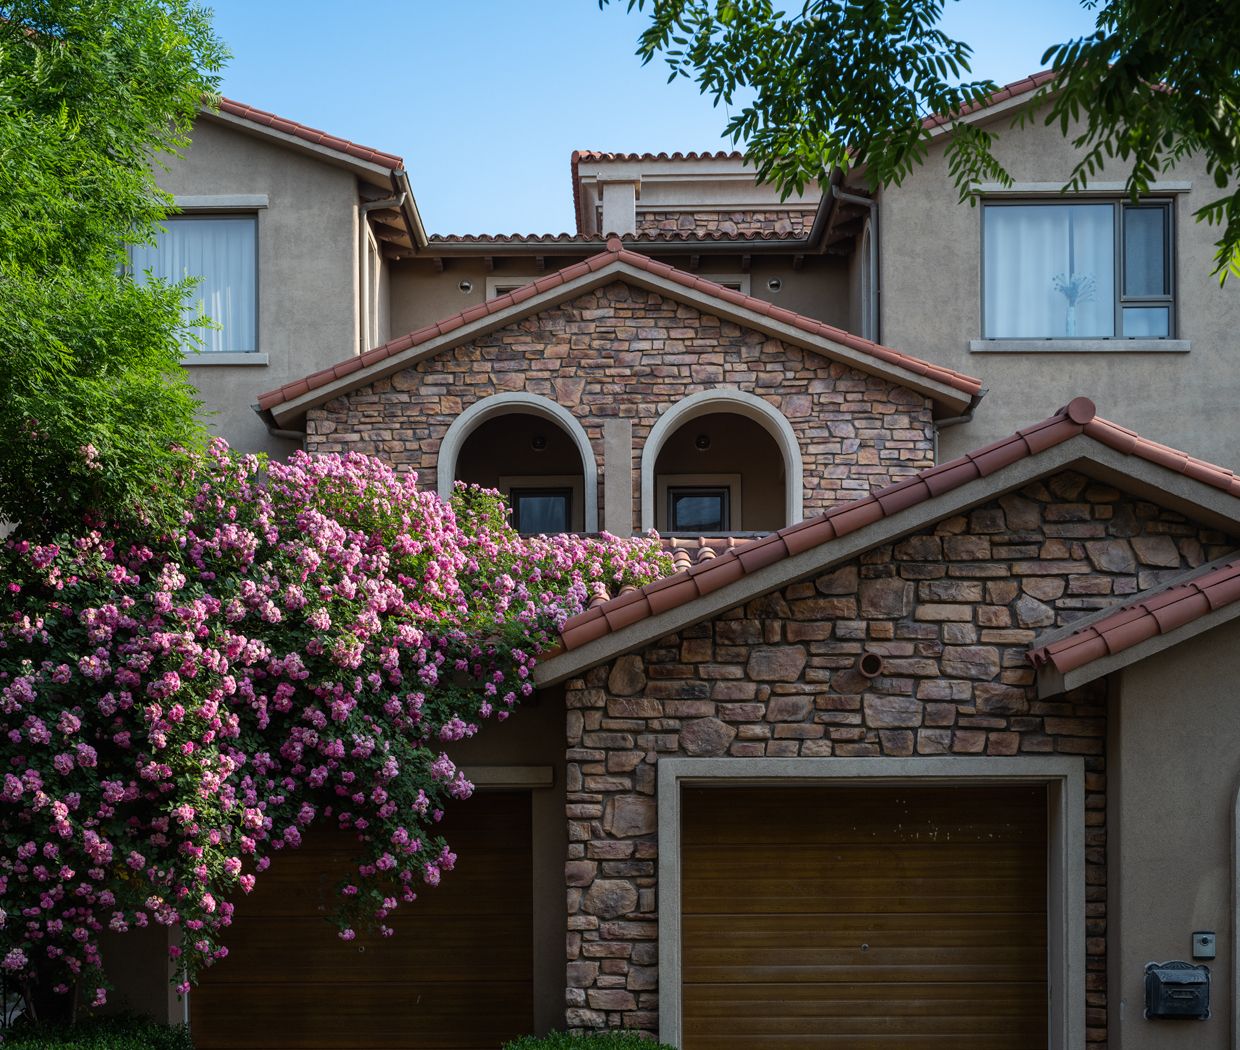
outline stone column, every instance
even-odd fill
[[[633,470],[632,421],[626,418],[609,418],[604,421],[604,529],[617,537],[629,537],[633,530]]]

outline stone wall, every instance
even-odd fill
[[[1063,624],[1229,551],[1228,537],[1068,472],[932,527],[669,637],[568,682],[567,1023],[574,1029],[624,1025],[657,1032],[657,866],[655,786],[659,759],[668,756],[958,756],[1057,753],[1084,755],[1087,929],[1086,997],[1089,1041],[1099,1050],[1106,1039],[1106,699],[1103,681],[1046,702],[1038,700],[1026,652],[1040,630]],[[868,679],[856,669],[863,650],[884,654],[884,671]]]
[[[661,233],[691,232],[706,234],[718,232],[730,235],[753,233],[764,233],[780,237],[804,237],[812,226],[815,209],[802,210],[769,210],[641,212],[637,213],[637,233]]]
[[[645,439],[663,412],[685,396],[721,385],[759,395],[785,415],[799,438],[804,467],[804,512],[807,517],[933,465],[931,402],[922,395],[639,288],[616,282],[378,381],[307,413],[307,446],[310,453],[354,451],[380,455],[402,471],[417,470],[421,487],[436,488],[439,443],[455,418],[477,400],[502,392],[526,391],[553,399],[579,418],[591,442],[602,476],[604,419],[617,416],[633,420],[632,486],[635,528],[640,527],[640,461]]]

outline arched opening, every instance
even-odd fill
[[[494,395],[474,403],[456,418],[441,440],[437,462],[437,488],[441,499],[449,499],[456,479],[497,489],[520,503],[525,517],[518,522],[522,531],[551,532],[555,531],[598,532],[597,468],[590,441],[580,423],[568,410],[548,398],[524,392]],[[542,527],[567,520],[564,529]]]
[[[508,498],[514,527],[524,533],[581,532],[585,527],[585,481],[581,456],[571,437],[556,422],[531,414],[513,411],[484,421],[465,440],[456,459],[455,480],[498,490]]]
[[[786,526],[786,472],[779,446],[765,428],[756,421],[734,413],[720,412],[694,418],[677,429],[662,445],[655,463],[656,525],[660,532],[692,534],[770,532]]]
[[[798,439],[787,419],[770,403],[744,391],[722,388],[696,393],[673,405],[650,431],[642,455],[642,529],[691,535],[765,533],[800,522],[802,510],[802,462]]]

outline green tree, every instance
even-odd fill
[[[226,50],[213,32],[208,11],[186,0],[0,0],[0,405],[0,515],[32,540],[90,520],[168,520],[176,511],[175,476],[185,449],[202,445],[199,402],[180,365],[183,344],[191,340],[180,306],[188,287],[136,282],[126,271],[126,243],[149,243],[174,202],[154,185],[154,159],[183,149],[199,106],[215,95]]]
[[[812,179],[826,180],[833,168],[863,167],[872,185],[899,184],[926,158],[931,144],[927,117],[946,115],[953,129],[945,152],[962,200],[975,201],[982,181],[1012,182],[993,152],[994,134],[957,118],[971,107],[985,107],[997,85],[987,80],[964,81],[972,49],[937,28],[947,0],[804,0],[798,11],[780,12],[770,0],[651,0],[652,22],[641,36],[637,53],[647,62],[662,52],[674,77],[695,78],[704,93],[731,107],[739,91],[754,96],[728,122],[725,134],[746,145],[761,180],[776,183],[786,195]],[[1203,155],[1221,195],[1194,213],[1196,218],[1221,227],[1215,259],[1219,280],[1240,272],[1240,141],[1240,2],[1236,0],[1081,0],[1088,9],[1098,8],[1095,34],[1049,48],[1041,60],[1055,71],[1013,122],[1043,119],[1048,126],[1058,124],[1081,154],[1067,188],[1078,189],[1110,162],[1127,167],[1127,191],[1135,197],[1189,154]],[[629,9],[645,9],[647,0],[629,0]]]

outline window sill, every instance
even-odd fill
[[[1135,339],[1113,338],[1109,339],[1001,339],[969,340],[970,353],[1190,353],[1191,344],[1189,340],[1162,339]]]
[[[244,353],[204,352],[200,354],[186,355],[182,361],[182,367],[223,366],[268,366],[268,355],[264,353]]]

